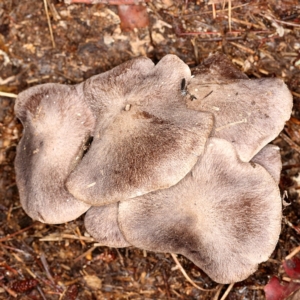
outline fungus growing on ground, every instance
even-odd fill
[[[123,64],[110,71],[93,77],[77,88],[82,88],[85,98],[95,113],[97,121],[93,142],[88,152],[83,158],[80,164],[69,177],[66,184],[70,192],[77,198],[89,204],[97,206],[111,203],[145,194],[160,189],[168,188],[181,180],[191,169],[195,164],[202,151],[213,126],[213,118],[211,113],[196,111],[187,108],[183,100],[179,85],[182,79],[191,77],[190,68],[174,55],[166,55],[155,67],[151,60],[144,58],[139,58]]]
[[[233,146],[225,140],[212,137],[208,142],[204,152],[191,172],[181,181],[171,188],[147,194],[128,201],[120,201],[118,219],[120,228],[125,238],[130,244],[143,249],[161,252],[169,252],[183,254],[191,260],[202,269],[214,280],[221,283],[226,283],[240,281],[246,278],[256,270],[258,264],[268,259],[275,247],[280,232],[281,220],[281,199],[278,187],[271,175],[262,167],[258,164],[245,163],[239,159]]]
[[[118,223],[118,203],[112,203],[112,204],[100,206],[94,206],[90,208],[87,212],[85,216],[85,226],[91,236],[92,235],[97,241],[97,242],[109,247],[120,248],[131,246],[125,239],[123,234],[120,229]]]
[[[15,113],[24,126],[23,136],[17,148],[17,155],[15,160],[16,180],[19,191],[21,204],[27,214],[36,220],[46,223],[61,223],[73,220],[89,209],[90,205],[76,199],[67,190],[64,184],[66,179],[79,161],[84,150],[84,145],[94,128],[95,121],[90,109],[84,102],[82,96],[78,94],[74,87],[55,84],[43,84],[29,89],[19,94],[15,106]]]
[[[279,236],[281,221],[281,199],[278,187],[281,165],[278,147],[266,144],[279,134],[290,115],[292,106],[292,97],[284,83],[278,79],[265,79],[249,80],[247,76],[237,70],[222,56],[212,56],[195,69],[193,78],[188,67],[175,55],[167,55],[155,67],[150,59],[142,58],[135,59],[73,87],[51,84],[33,88],[20,94],[16,106],[16,112],[25,127],[24,135],[18,147],[16,162],[17,182],[20,192],[21,202],[26,212],[35,219],[51,223],[63,222],[77,217],[91,206],[85,217],[85,225],[88,232],[103,245],[114,247],[126,247],[131,245],[148,250],[183,254],[204,270],[214,280],[221,283],[241,281],[255,271],[258,264],[268,259],[275,247]],[[90,135],[94,139],[83,157],[83,148]]]
[[[279,184],[280,178],[280,174],[282,167],[281,158],[279,148],[280,147],[270,144],[268,145],[267,145],[254,156],[251,160],[252,163],[256,163],[260,165],[266,169],[270,174],[273,178],[275,180],[276,184]]]
[[[235,71],[229,67],[226,58],[222,56],[209,58],[208,62],[204,62],[204,67],[196,68],[194,76],[188,84],[188,92],[198,99],[194,101],[190,101],[189,97],[186,97],[187,107],[201,111],[207,111],[213,113],[215,119],[213,136],[225,139],[234,144],[240,158],[244,161],[248,161],[261,149],[278,135],[282,129],[285,121],[289,119],[292,107],[292,97],[287,87],[282,80],[275,78],[265,78],[253,80],[243,78],[242,73]]]

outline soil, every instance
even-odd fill
[[[56,0],[47,0],[53,39],[50,34],[44,2],[33,0],[3,0],[0,4],[0,91],[8,93],[7,97],[0,95],[0,299],[57,299],[61,300],[90,299],[215,299],[251,299],[265,299],[264,287],[272,276],[278,276],[283,282],[291,280],[283,271],[282,262],[300,243],[300,176],[300,5],[298,0],[202,1],[156,0],[145,3],[150,19],[149,26],[126,32],[121,30],[117,7],[104,4],[87,5],[82,3],[69,4]],[[157,62],[166,54],[175,54],[191,67],[198,65],[204,58],[217,51],[225,53],[234,64],[251,78],[270,77],[283,78],[294,96],[294,107],[292,117],[281,134],[273,143],[280,146],[283,164],[280,186],[284,199],[284,214],[280,239],[275,251],[268,261],[260,265],[258,270],[245,281],[234,284],[228,295],[223,295],[228,287],[216,283],[185,257],[178,256],[181,265],[196,284],[214,291],[201,291],[190,284],[179,269],[170,254],[153,253],[134,248],[118,249],[97,246],[85,233],[82,217],[72,222],[59,225],[48,225],[33,221],[25,214],[20,205],[13,166],[17,144],[22,134],[22,126],[13,113],[15,95],[27,88],[38,84],[51,82],[67,84],[74,84],[112,68],[132,58],[143,55]]]

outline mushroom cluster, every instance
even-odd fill
[[[292,107],[292,96],[282,80],[273,78],[251,80],[237,69],[222,55],[217,54],[210,57],[192,71],[184,62],[174,55],[167,55],[155,66],[151,60],[143,57],[129,61],[107,72],[94,76],[82,83],[74,86],[55,84],[45,84],[33,87],[19,94],[15,106],[15,113],[24,126],[23,136],[18,146],[15,163],[17,183],[23,208],[33,219],[52,224],[67,222],[75,219],[86,212],[85,219],[86,230],[98,241],[104,245],[115,247],[135,246],[146,250],[176,253],[184,255],[205,271],[212,279],[220,283],[229,283],[243,280],[256,270],[258,264],[268,259],[275,247],[280,233],[281,217],[281,198],[278,186],[281,168],[279,148],[269,144],[279,133],[290,116]]]

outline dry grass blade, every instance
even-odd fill
[[[13,98],[17,98],[17,94],[4,92],[0,91],[0,96],[5,97]]]
[[[80,236],[69,234],[53,233],[45,237],[38,239],[41,241],[61,241],[65,239],[70,239],[83,241],[88,242],[92,242],[96,241],[94,239],[90,237]]]
[[[219,298],[219,296],[224,285],[222,284],[221,283],[218,287],[213,299],[211,300],[218,300]]]
[[[5,284],[0,283],[0,286],[11,296],[15,298],[17,298],[17,296],[18,296],[16,292],[15,292],[11,289],[4,285]]]
[[[221,300],[225,300],[232,289],[235,283],[231,283],[228,287],[224,294],[223,295],[220,299]]]
[[[231,8],[232,10],[231,0],[228,0],[228,20],[229,32],[231,32]]]
[[[0,242],[4,242],[4,241],[8,240],[13,237],[24,232],[29,229],[33,227],[36,224],[33,224],[27,227],[12,234],[9,234],[5,237],[0,239]]]
[[[53,48],[56,48],[56,45],[54,39],[52,28],[50,17],[48,11],[47,0],[43,0],[44,2],[44,4],[47,20],[50,33],[50,35],[52,43]]]
[[[289,144],[289,146],[299,153],[300,153],[300,146],[298,145],[285,134],[283,133],[281,133],[280,136],[283,140]]]
[[[94,246],[92,247],[79,256],[75,259],[74,258],[74,263],[78,262],[80,260],[85,257],[96,249],[98,246]]]
[[[217,288],[211,289],[205,289],[199,286],[189,277],[184,269],[178,260],[175,254],[171,253],[170,253],[176,264],[177,265],[184,276],[194,287],[202,291],[209,292],[217,290],[215,289]]]
[[[285,257],[285,260],[289,260],[290,259],[300,252],[300,246],[299,246],[295,248],[290,254]]]
[[[42,263],[45,270],[46,274],[48,278],[54,286],[55,284],[55,282],[50,272],[50,269],[44,253],[41,253],[40,259]]]

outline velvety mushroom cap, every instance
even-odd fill
[[[90,103],[97,118],[97,123],[93,142],[89,150],[79,165],[69,177],[66,184],[68,189],[76,198],[95,206],[103,205],[138,196],[155,190],[167,188],[177,183],[188,173],[195,164],[204,147],[213,125],[213,114],[187,109],[182,95],[181,86],[183,79],[191,76],[189,67],[174,55],[166,55],[155,67],[149,59],[139,58],[125,63],[106,73],[97,75],[78,87],[84,92],[86,101]]]
[[[283,128],[284,124],[290,117],[292,106],[292,96],[287,87],[281,79],[271,78],[266,78],[253,80],[247,79],[239,79],[243,76],[238,71],[234,73],[233,68],[224,63],[224,58],[221,59],[222,64],[216,65],[218,62],[217,56],[215,59],[209,58],[204,67],[198,67],[196,74],[190,81],[188,85],[188,92],[198,99],[191,101],[191,97],[186,96],[186,103],[189,108],[201,111],[207,111],[213,113],[215,118],[215,124],[212,136],[225,139],[234,145],[240,157],[243,161],[250,161],[255,154],[278,135]]]
[[[46,84],[31,88],[19,94],[15,106],[15,113],[24,126],[23,136],[17,148],[17,153],[15,161],[16,179],[22,206],[28,215],[34,219],[46,223],[62,223],[75,219],[89,209],[89,205],[74,198],[66,189],[64,185],[66,179],[82,156],[85,144],[95,125],[95,121],[90,110],[74,87],[57,84]]]
[[[155,192],[127,201],[120,202],[118,219],[120,228],[125,238],[130,244],[143,249],[162,252],[171,252],[185,255],[208,274],[215,281],[221,283],[228,283],[240,281],[246,278],[257,269],[258,264],[268,259],[274,249],[279,237],[281,222],[281,199],[279,190],[274,180],[264,168],[257,164],[241,162],[232,144],[222,139],[210,138],[204,152],[191,172],[181,181],[176,185],[168,189]]]
[[[121,231],[120,231],[117,219],[118,213],[118,203],[112,203],[112,204],[96,207],[91,207],[86,213],[84,221],[85,227],[88,233],[98,242],[106,246],[117,248],[119,248],[131,246],[125,239]]]
[[[279,184],[282,165],[280,151],[279,147],[271,144],[270,144],[268,145],[267,145],[259,152],[252,158],[251,162],[256,163],[264,167],[270,174],[274,179],[277,184]]]

